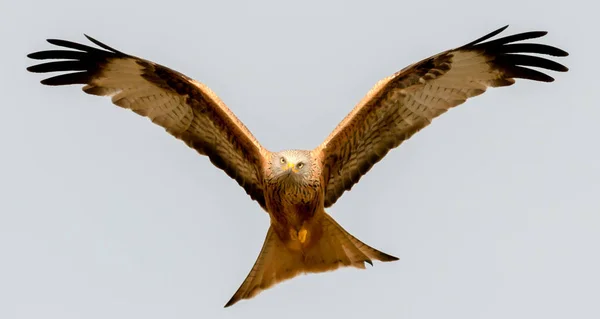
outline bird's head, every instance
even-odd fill
[[[308,180],[312,172],[312,159],[309,151],[293,150],[287,150],[280,152],[274,153],[271,162],[271,171],[274,178],[282,180],[297,181],[304,181]]]

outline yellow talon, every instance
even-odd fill
[[[304,243],[306,241],[307,231],[307,230],[303,228],[298,233],[298,238],[300,242],[300,243]]]

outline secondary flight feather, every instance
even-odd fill
[[[546,58],[529,54],[563,57],[568,53],[550,45],[519,42],[544,36],[544,31],[527,32],[487,41],[505,30],[506,26],[468,44],[440,53],[416,63],[378,82],[326,139],[321,145],[312,150],[290,150],[272,152],[263,147],[225,104],[205,85],[159,64],[118,51],[86,35],[98,48],[67,41],[51,39],[47,42],[66,49],[36,52],[28,55],[31,59],[56,60],[28,67],[31,72],[64,72],[59,75],[42,80],[42,84],[54,86],[80,84],[87,94],[111,97],[113,103],[148,118],[201,154],[207,156],[213,164],[233,179],[269,214],[271,221],[261,252],[246,279],[226,305],[230,306],[243,299],[248,299],[280,282],[304,273],[318,273],[349,266],[363,268],[374,260],[393,261],[398,259],[366,245],[343,229],[324,209],[332,205],[391,150],[431,123],[433,119],[470,98],[484,93],[488,87],[510,86],[518,78],[542,82],[553,82],[553,77],[530,67],[561,72],[568,70],[565,66]]]

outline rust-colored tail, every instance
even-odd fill
[[[364,269],[366,263],[372,264],[373,259],[385,262],[398,260],[398,258],[379,251],[363,243],[344,230],[332,217],[325,213],[320,222],[322,229],[322,234],[317,243],[304,251],[293,251],[288,249],[285,244],[273,230],[272,225],[268,231],[262,249],[252,269],[240,287],[224,307],[228,307],[243,299],[249,299],[278,283],[292,278],[303,273],[316,273],[329,271],[348,266]]]

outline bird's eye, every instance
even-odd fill
[[[304,163],[301,162],[297,164],[297,168],[300,169],[304,166]]]
[[[284,164],[286,162],[284,158],[282,156],[280,159],[280,163]]]

